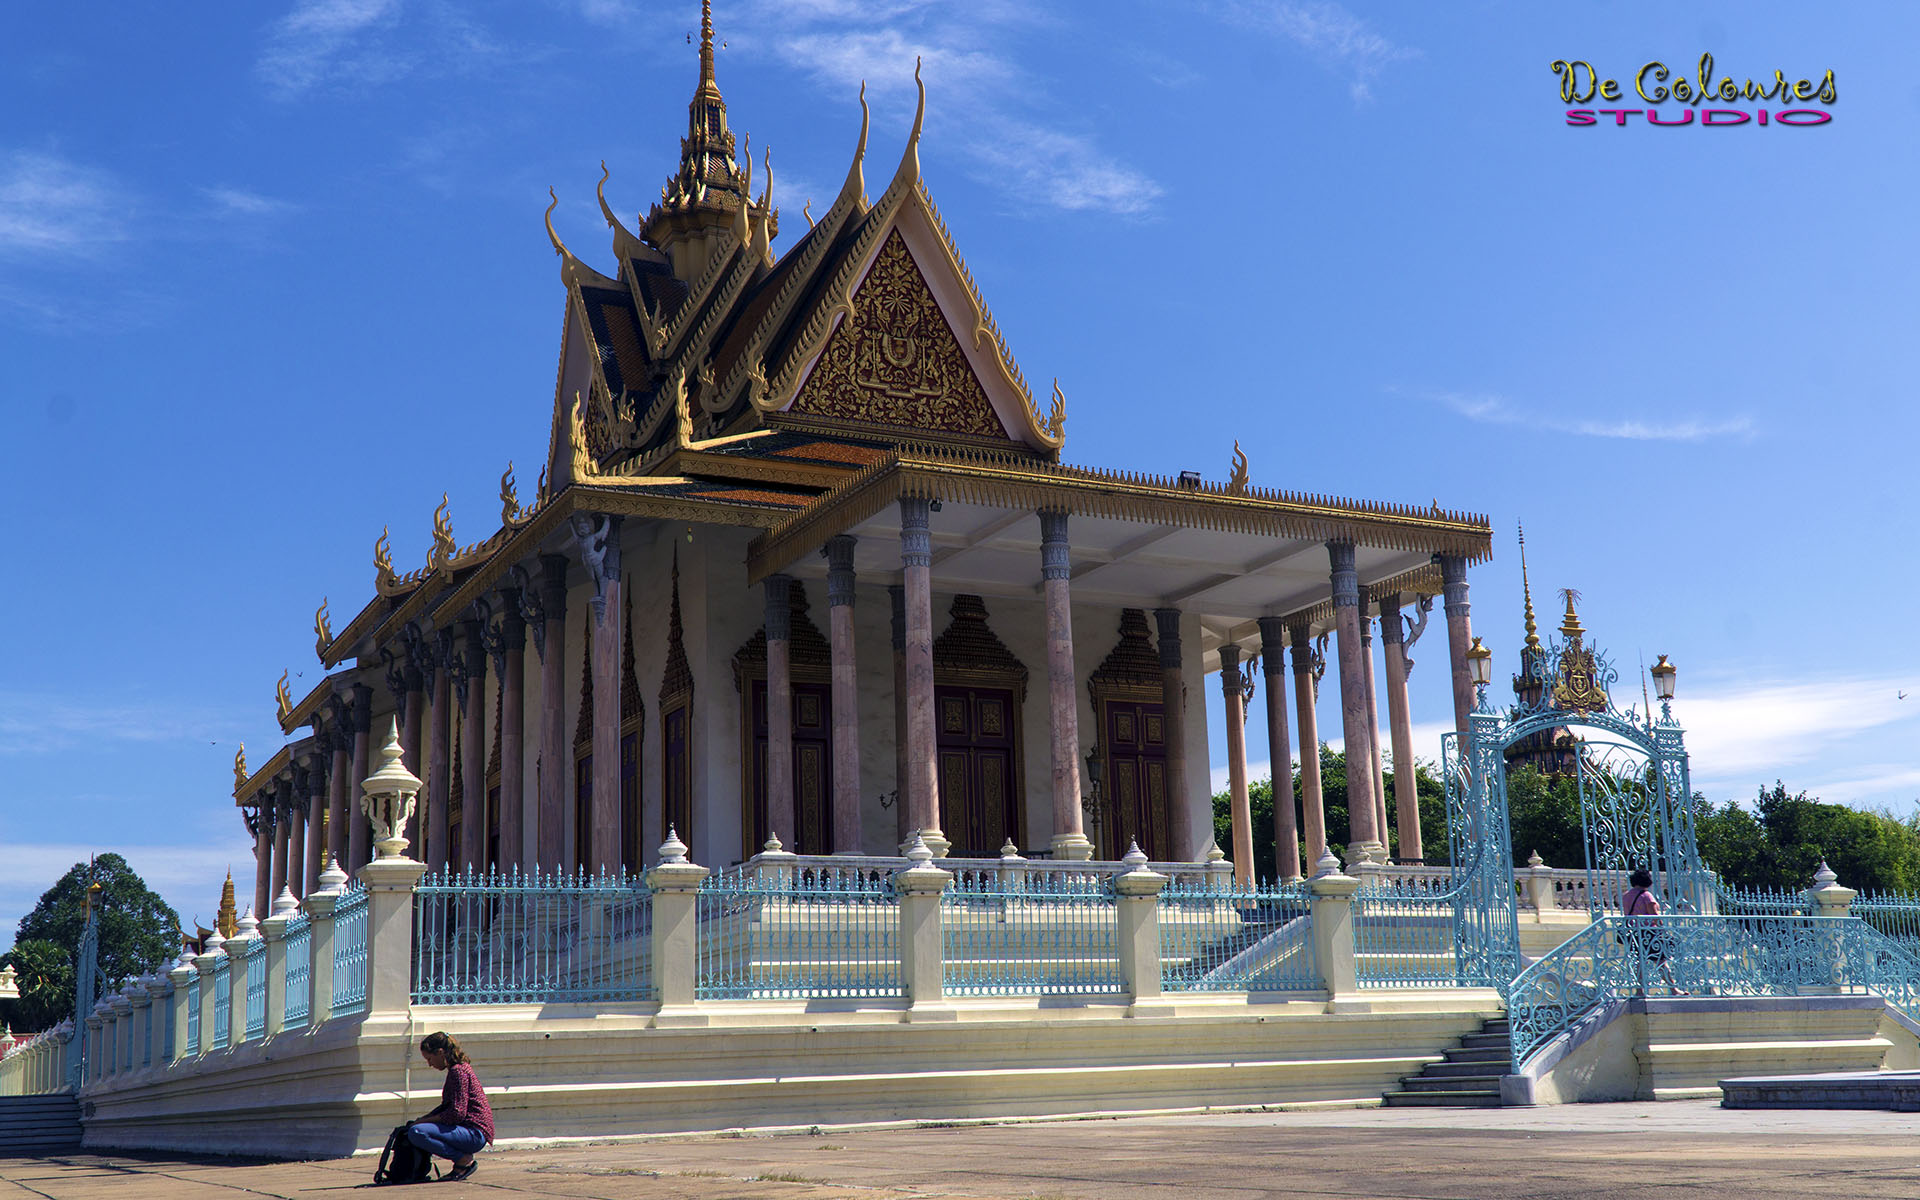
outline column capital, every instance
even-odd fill
[[[1401,605],[1400,596],[1397,592],[1391,595],[1379,597],[1377,601],[1377,608],[1381,626],[1381,639],[1386,644],[1401,644],[1405,637],[1405,628],[1401,620]]]
[[[1157,625],[1159,664],[1164,669],[1179,669],[1182,664],[1182,648],[1180,624],[1183,613],[1178,608],[1162,607],[1152,611]]]
[[[1357,608],[1359,604],[1359,588],[1356,570],[1356,556],[1354,542],[1341,540],[1331,540],[1326,543],[1330,558],[1332,581],[1332,603],[1335,608]]]
[[[821,551],[828,561],[828,603],[830,608],[853,605],[855,585],[854,558],[857,540],[853,535],[839,534],[829,539]]]
[[[1241,649],[1236,643],[1225,643],[1218,649],[1223,686],[1231,695],[1238,696],[1240,692],[1239,685],[1239,664]]]
[[[373,694],[372,688],[360,682],[355,682],[350,690],[352,698],[349,719],[350,731],[356,734],[369,732],[371,727],[371,714]]]
[[[903,567],[931,567],[930,500],[923,497],[901,497],[898,503],[901,515],[901,542]]]
[[[791,637],[791,595],[792,577],[777,573],[766,577],[763,581],[765,601],[765,627],[768,640],[788,641]]]
[[[540,588],[542,605],[547,619],[559,619],[565,616],[569,558],[563,554],[543,554],[538,557],[541,568]]]
[[[1468,603],[1468,583],[1466,577],[1467,560],[1464,555],[1435,554],[1432,559],[1441,566],[1445,608],[1449,613],[1464,612]]]
[[[1042,574],[1044,579],[1071,579],[1070,545],[1068,535],[1068,514],[1065,510],[1044,509],[1037,511],[1042,535]]]
[[[503,587],[498,592],[501,612],[500,627],[501,649],[506,653],[517,653],[525,650],[527,626],[522,609],[522,593],[518,587]]]

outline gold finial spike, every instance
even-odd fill
[[[432,545],[428,564],[431,569],[439,569],[447,566],[458,548],[451,526],[448,495],[443,492],[443,499],[433,514]]]
[[[1046,431],[1049,437],[1057,441],[1063,440],[1064,426],[1066,415],[1066,401],[1056,376],[1052,382],[1052,396],[1049,415],[1046,424]]]
[[[383,526],[383,531],[374,544],[374,563],[377,575],[377,585],[386,585],[391,583],[395,577],[389,546],[389,529]]]
[[[503,504],[502,515],[502,524],[511,524],[518,516],[518,505],[513,464],[510,460],[500,480],[500,498]]]
[[[330,623],[327,598],[323,597],[321,604],[316,610],[314,628],[316,635],[316,654],[324,663],[328,648],[333,639]]]
[[[704,91],[711,89],[717,96],[718,91],[715,79],[713,44],[713,31],[711,13],[711,0],[703,0],[700,54],[700,73],[699,90]]]
[[[921,78],[921,59],[917,55],[914,76],[918,94],[917,108],[903,155],[892,186],[911,188],[920,178],[920,165],[917,149],[923,125],[926,102],[926,91]]]
[[[1542,647],[1537,635],[1537,627],[1534,609],[1531,600],[1524,545],[1524,527],[1519,525],[1519,540],[1520,556],[1523,575],[1523,593],[1525,617],[1525,647],[1530,652],[1539,652]]]
[[[1576,590],[1571,588],[1561,588],[1559,594],[1566,605],[1560,632],[1570,640],[1580,637],[1584,632],[1574,607],[1582,595]]]
[[[870,123],[870,114],[865,98],[866,83],[863,79],[859,91],[859,101],[862,112],[862,122],[854,156],[840,195],[836,202],[864,206],[865,189],[864,185],[863,164]]]
[[[1235,495],[1246,495],[1250,475],[1248,458],[1237,439],[1234,443],[1232,472],[1228,484],[1228,491]]]
[[[283,670],[282,675],[277,682],[275,687],[278,720],[284,724],[293,711],[293,704],[288,687],[288,672]]]
[[[244,743],[241,743],[235,755],[233,767],[234,775],[234,789],[236,797],[247,781],[249,776],[245,754]]]

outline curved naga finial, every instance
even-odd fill
[[[1053,383],[1053,392],[1049,414],[1044,427],[1048,436],[1057,442],[1063,439],[1066,408],[1064,395],[1055,376]]]
[[[246,762],[244,743],[241,743],[235,755],[233,767],[235,780],[234,790],[236,797],[247,781],[249,775]]]
[[[1234,443],[1232,472],[1228,484],[1228,491],[1235,495],[1245,495],[1248,489],[1249,477],[1249,461],[1236,438]]]
[[[284,670],[275,687],[278,720],[284,724],[291,715],[294,707],[288,687],[288,672]]]
[[[921,60],[917,55],[914,76],[918,94],[918,101],[915,115],[901,161],[889,190],[893,188],[910,189],[920,180],[920,166],[917,149],[922,130],[926,103],[926,92],[921,77]]]
[[[810,213],[810,198],[808,198],[803,206],[803,215],[807,221],[810,230],[815,227],[815,222]]]
[[[323,597],[322,604],[316,609],[314,628],[316,635],[316,654],[324,661],[327,649],[333,639],[333,634],[331,630],[327,599]]]
[[[433,514],[432,545],[429,558],[429,566],[435,570],[448,567],[457,547],[451,526],[448,495],[444,493],[442,501]]]
[[[862,122],[855,153],[840,195],[836,200],[836,206],[843,203],[861,207],[865,206],[865,194],[863,164],[870,123],[870,114],[865,98],[866,81],[862,80],[859,92],[859,101],[862,111]]]
[[[743,131],[742,138],[742,147],[744,159],[744,164],[741,191],[743,201],[750,202],[752,197],[752,178],[751,135],[749,131]]]
[[[616,232],[616,245],[621,246],[626,242],[637,242],[638,240],[619,220],[605,199],[604,188],[610,173],[603,158],[601,162],[603,174],[596,188],[596,198],[608,226]],[[621,253],[627,252],[622,248]]]
[[[383,531],[374,544],[374,562],[377,574],[377,585],[384,586],[392,583],[396,577],[392,562],[389,545],[389,529],[383,526]]]
[[[763,147],[763,168],[764,182],[762,195],[758,203],[759,207],[770,211],[773,182],[770,161],[770,147]]]
[[[519,514],[513,464],[510,460],[500,479],[500,498],[502,502],[502,524],[513,524]]]
[[[558,202],[555,190],[550,187],[549,191],[551,202],[544,216],[545,225],[556,254],[569,266],[579,261],[563,243],[556,231],[551,218]]]

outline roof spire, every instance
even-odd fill
[[[1537,633],[1537,625],[1530,594],[1524,547],[1524,528],[1522,523],[1519,527],[1519,539],[1520,555],[1523,577],[1523,593],[1525,609],[1525,650],[1529,653],[1539,653],[1542,649]]]
[[[715,76],[713,46],[713,31],[711,13],[711,0],[702,0],[702,15],[700,55],[700,77],[697,94],[711,93],[714,99],[720,99]]]
[[[1565,603],[1565,611],[1560,631],[1569,641],[1577,641],[1584,632],[1575,610],[1575,604],[1582,596],[1577,590],[1570,588],[1562,588],[1559,592]]]

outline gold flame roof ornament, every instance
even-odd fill
[[[233,767],[234,775],[234,792],[237,796],[248,780],[249,774],[246,763],[244,743],[241,743],[235,755]]]
[[[333,640],[327,598],[323,597],[321,604],[317,609],[315,615],[314,629],[316,636],[316,654],[324,663],[328,647]]]
[[[1056,440],[1063,439],[1066,416],[1066,403],[1064,395],[1056,376],[1052,385],[1052,397],[1049,415],[1045,423],[1045,429],[1048,436]]]
[[[385,527],[374,544],[374,564],[376,568],[376,590],[384,592],[395,584],[398,578],[393,566],[389,544],[389,529]]]
[[[443,493],[442,501],[433,513],[432,542],[428,565],[430,571],[447,569],[457,549],[451,525],[448,494]]]
[[[284,670],[275,687],[277,714],[279,721],[284,725],[291,714],[294,706],[288,687],[288,672]]]
[[[502,523],[511,526],[522,522],[525,515],[518,502],[515,476],[513,464],[510,460],[500,480],[500,498],[502,502]]]
[[[1228,493],[1235,495],[1246,495],[1248,490],[1250,475],[1248,458],[1237,439],[1234,442],[1232,471],[1227,486]]]
[[[574,402],[569,411],[569,444],[571,471],[575,481],[586,480],[597,473],[587,442],[584,418],[584,405],[580,394],[576,392]]]

